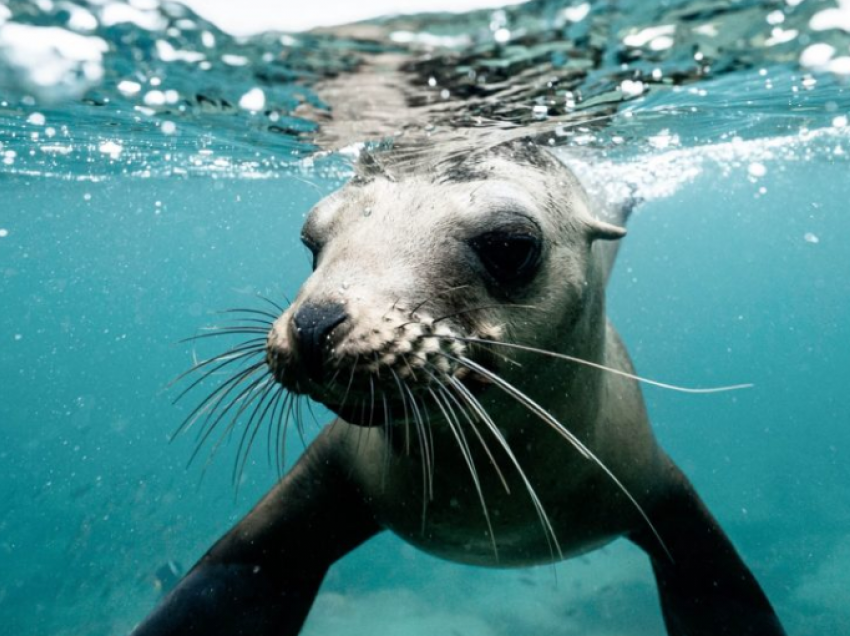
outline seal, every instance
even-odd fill
[[[605,314],[605,287],[630,208],[593,202],[571,171],[546,150],[527,142],[513,142],[422,165],[397,164],[366,153],[353,180],[309,212],[302,238],[314,256],[314,271],[268,333],[264,353],[270,374],[291,393],[311,396],[338,414],[286,475],[237,526],[224,535],[134,632],[135,636],[264,634],[297,634],[330,564],[385,528],[426,552],[461,563],[505,567],[547,563],[585,553],[622,536],[648,553],[656,576],[664,619],[670,636],[778,636],[785,633],[761,587],[685,477],[655,441],[628,353]]]

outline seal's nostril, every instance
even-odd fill
[[[317,382],[321,382],[324,374],[324,358],[325,346],[332,331],[348,317],[344,306],[338,303],[331,302],[327,303],[308,303],[299,308],[293,317],[296,344],[303,365],[311,379]]]

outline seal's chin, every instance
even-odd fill
[[[354,403],[339,405],[324,403],[325,406],[343,420],[354,425],[368,428],[390,424],[395,421],[404,419],[405,415],[402,405],[394,405],[362,402],[358,404]]]
[[[372,394],[360,394],[356,397],[349,395],[347,400],[338,402],[326,395],[311,395],[312,398],[321,403],[343,420],[353,425],[365,427],[389,426],[395,423],[414,422],[418,419],[424,421],[434,421],[444,417],[447,406],[452,412],[461,411],[464,400],[446,388],[432,386],[430,391],[419,391],[412,389],[403,399],[399,399],[397,390],[385,393],[379,388]],[[479,398],[492,385],[477,375],[466,375],[460,382],[466,387],[467,394]],[[435,401],[434,393],[442,393],[442,406]]]

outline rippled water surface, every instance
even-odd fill
[[[503,10],[376,20],[354,28],[234,39],[177,4],[154,2],[10,0],[0,5],[0,483],[0,623],[9,634],[124,634],[147,613],[169,581],[164,565],[185,569],[276,480],[275,443],[261,435],[243,472],[232,471],[239,438],[207,460],[210,444],[187,469],[196,442],[191,436],[169,437],[195,405],[175,399],[169,380],[212,349],[180,340],[221,319],[214,310],[291,297],[311,267],[298,238],[304,212],[351,176],[351,160],[366,147],[408,152],[437,147],[448,156],[468,146],[527,136],[554,149],[601,196],[641,199],[609,289],[609,310],[643,374],[684,384],[755,383],[752,391],[720,396],[683,396],[647,388],[646,395],[658,438],[694,482],[763,583],[791,635],[850,634],[850,438],[846,391],[850,353],[850,217],[850,4],[811,0],[532,2]],[[554,568],[488,572],[436,561],[389,537],[380,537],[332,569],[304,631],[309,634],[538,634],[651,635],[663,630],[648,560],[625,542]],[[329,90],[350,77],[366,77],[376,61],[393,67],[392,86],[403,102],[354,127],[338,126],[346,107],[356,108],[363,95]],[[302,442],[292,433],[286,453],[294,458]],[[309,438],[318,428],[306,410],[303,425]]]

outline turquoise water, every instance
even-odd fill
[[[311,88],[322,77],[355,67],[359,56],[382,47],[407,51],[403,36],[378,44],[323,35],[234,40],[175,6],[135,3],[134,21],[110,23],[106,3],[11,2],[0,6],[0,375],[0,626],[8,634],[124,635],[157,602],[157,569],[172,560],[185,569],[277,479],[263,435],[234,487],[233,468],[238,438],[207,461],[210,445],[187,467],[196,444],[192,436],[169,437],[197,402],[174,403],[170,379],[218,347],[179,341],[222,319],[214,311],[292,297],[311,267],[297,232],[309,206],[342,184],[350,171],[340,156],[313,157],[315,124],[299,116],[298,104],[322,104]],[[850,634],[850,413],[844,400],[850,360],[850,281],[849,218],[850,86],[840,58],[850,55],[850,37],[841,28],[815,29],[831,2],[799,3],[591,3],[584,18],[551,1],[457,19],[425,18],[415,26],[468,53],[449,64],[420,63],[424,83],[449,88],[458,119],[474,108],[486,119],[547,138],[561,126],[556,150],[577,165],[590,186],[615,197],[623,186],[642,197],[609,289],[609,310],[642,374],[681,384],[755,383],[751,391],[712,396],[686,396],[648,388],[646,396],[658,438],[696,485],[765,587],[791,635]],[[664,633],[649,565],[642,553],[624,542],[556,567],[505,571],[480,570],[434,560],[385,535],[334,566],[304,630],[306,634],[451,635],[553,634],[644,635]],[[22,46],[7,29],[13,23],[66,29],[107,46],[99,60],[40,84],[14,54]],[[714,50],[699,42],[715,69],[694,73],[694,32],[711,24],[728,39]],[[554,75],[584,64],[591,70],[552,90],[520,75],[543,64]],[[623,48],[649,27],[674,24],[674,40]],[[481,75],[483,67],[519,89],[512,108]],[[555,57],[566,37],[598,55]],[[266,101],[255,113],[238,102],[259,86]],[[178,60],[159,41],[206,57]],[[834,47],[831,56],[813,65],[816,43]],[[570,123],[584,115],[606,118],[601,126]],[[290,462],[302,443],[293,431],[288,446]],[[566,90],[579,93],[575,107],[567,106]],[[318,428],[305,412],[307,437]],[[479,69],[473,91],[467,66]],[[393,33],[413,32],[389,21]]]

